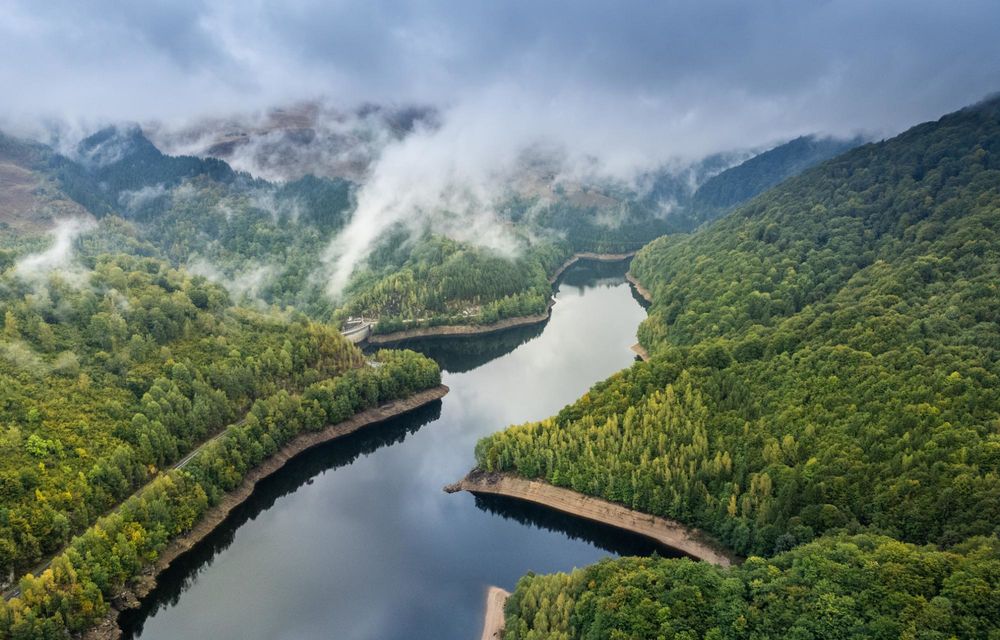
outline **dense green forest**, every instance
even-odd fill
[[[186,251],[212,230],[251,253],[293,238],[269,236],[282,227],[257,205],[260,183],[217,162],[165,157],[134,131],[123,137],[101,134],[84,142],[83,162],[75,163],[39,145],[0,136],[0,168],[11,189],[4,193],[3,245],[0,250],[0,583],[4,584],[57,553],[40,575],[20,578],[18,596],[0,605],[0,638],[58,638],[87,629],[105,614],[110,600],[151,564],[171,540],[188,530],[252,469],[301,432],[317,430],[369,408],[441,383],[436,363],[411,351],[382,351],[366,357],[331,325],[317,323],[292,308],[263,310],[237,305],[228,289],[184,268]],[[341,183],[305,179],[273,188],[270,198],[294,198],[297,216],[320,216],[344,210],[351,194]],[[77,232],[49,237],[45,229],[64,215],[74,216]],[[238,228],[226,225],[226,207],[241,207],[251,222]],[[150,197],[124,198],[128,188],[146,189],[158,179]],[[165,199],[161,185],[176,186]],[[206,441],[192,458],[184,456]],[[172,233],[177,242],[162,243]]]
[[[576,251],[627,252],[664,233],[691,229],[693,217],[667,217],[658,198],[690,199],[691,178],[663,177],[645,197],[617,186],[560,195],[550,203],[512,198],[500,213],[523,247],[514,258],[425,231],[395,228],[379,240],[371,257],[353,276],[341,300],[329,298],[321,268],[323,253],[354,212],[356,185],[344,180],[307,177],[279,185],[237,172],[219,160],[164,156],[135,128],[106,129],[83,141],[71,159],[41,145],[0,135],[0,170],[18,183],[16,214],[0,222],[5,232],[0,250],[0,495],[0,574],[18,576],[55,552],[59,555],[41,575],[20,580],[20,596],[0,606],[0,637],[59,637],[88,628],[106,612],[109,600],[153,562],[169,541],[187,530],[252,468],[300,432],[341,420],[362,409],[440,383],[436,364],[411,352],[379,352],[375,368],[329,324],[357,315],[379,318],[379,331],[445,323],[480,323],[544,312],[551,294],[550,276]],[[63,215],[89,220],[52,268],[23,262],[52,244],[44,230]],[[726,180],[726,158],[706,159],[697,178]],[[173,466],[192,449],[226,429],[225,436],[208,443],[182,470]],[[768,182],[752,171],[755,182],[735,192],[752,195]],[[797,171],[778,161],[763,171]],[[662,388],[681,374],[661,374]]]
[[[380,319],[379,331],[434,324],[483,324],[509,317],[543,313],[551,291],[545,280],[575,251],[632,252],[663,233],[684,231],[833,152],[834,142],[815,142],[805,154],[798,140],[775,148],[741,171],[722,171],[735,161],[729,155],[712,156],[680,175],[666,171],[652,178],[652,186],[644,190],[620,186],[579,186],[569,192],[557,186],[548,197],[512,197],[499,208],[500,221],[510,226],[520,250],[514,257],[437,235],[432,228],[394,228],[380,238],[371,257],[355,273],[340,299],[332,299],[325,287],[329,276],[324,267],[327,249],[354,212],[356,185],[346,180],[308,176],[284,184],[271,183],[233,170],[220,160],[164,155],[135,126],[104,129],[80,142],[72,159],[41,145],[0,135],[0,158],[43,176],[64,200],[77,203],[101,220],[123,219],[133,226],[131,235],[147,244],[142,251],[225,284],[236,302],[297,309],[315,320],[336,321],[359,315]],[[712,199],[712,208],[696,204],[697,184],[705,179],[726,200]]]
[[[416,246],[392,257],[390,250],[377,257],[378,270],[368,267],[358,275],[349,289],[349,302],[338,312],[343,315],[380,317],[376,330],[386,332],[418,325],[491,323],[504,318],[544,313],[552,292],[548,276],[573,253],[566,243],[537,244],[515,258],[502,257],[487,250],[467,245],[443,237],[427,235]]]
[[[994,638],[1000,629],[997,617],[1000,565],[1000,546],[995,538],[973,538],[947,551],[907,544],[880,535],[830,536],[765,559],[757,557],[727,570],[705,563],[654,558],[609,560],[566,574],[523,577],[507,605],[506,640],[632,639],[639,640],[662,638],[725,640],[775,638],[794,640],[898,639],[943,640],[954,638]]]
[[[639,337],[654,358],[606,380],[552,419],[514,427],[478,443],[478,463],[487,470],[509,470],[705,528],[742,554],[776,555],[826,535],[866,531],[913,543],[953,548],[974,536],[996,536],[1000,530],[1000,329],[1000,100],[993,100],[914,128],[892,140],[860,147],[789,180],[696,234],[660,238],[641,251],[631,269],[655,298]],[[1000,585],[995,571],[980,584],[995,613]],[[568,637],[616,637],[575,626]],[[959,637],[987,637],[985,630]],[[828,579],[821,566],[815,579]]]
[[[230,426],[222,436],[199,450],[186,466],[159,475],[140,492],[72,541],[41,575],[21,578],[19,596],[0,605],[0,636],[17,639],[65,638],[67,632],[79,633],[93,626],[108,612],[108,602],[155,560],[171,540],[191,529],[206,510],[217,504],[223,495],[239,485],[245,474],[301,433],[318,430],[345,419],[362,410],[440,384],[440,370],[434,362],[412,351],[380,351],[373,356],[379,366],[356,367],[313,383],[299,393],[281,389],[255,401],[244,419]]]
[[[697,188],[686,204],[684,214],[692,228],[697,225],[718,218],[736,206],[819,163],[860,145],[863,141],[859,137],[845,140],[812,136],[803,136],[752,157],[709,178]]]
[[[0,276],[0,303],[3,309],[3,337],[0,341],[0,495],[0,566],[4,575],[20,572],[50,553],[184,453],[247,410],[254,401],[282,390],[293,391],[362,365],[363,355],[331,328],[297,317],[272,317],[232,306],[225,289],[152,258],[101,254],[77,272],[52,273],[41,279],[26,279],[13,267]]]

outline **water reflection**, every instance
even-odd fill
[[[629,260],[617,262],[604,262],[588,260],[581,260],[562,274],[557,283],[560,288],[565,287],[584,288],[613,287],[622,286],[623,276],[631,261]]]
[[[631,363],[636,328],[644,315],[624,281],[625,265],[581,263],[565,272],[549,323],[517,332],[456,341],[431,341],[418,346],[443,363],[451,393],[423,414],[403,417],[305,454],[259,485],[251,501],[233,513],[222,528],[160,578],[161,586],[141,610],[122,617],[128,636],[151,640],[182,638],[249,640],[342,638],[468,640],[481,630],[484,586],[492,583],[510,589],[524,573],[572,570],[614,554],[651,553],[650,543],[532,506],[479,500],[468,494],[446,495],[441,487],[462,477],[474,463],[473,450],[478,439],[507,425],[552,415],[592,385]]]
[[[580,540],[616,555],[627,556],[647,556],[656,553],[662,557],[675,558],[687,557],[681,551],[663,545],[649,538],[628,532],[597,522],[576,517],[526,501],[497,495],[477,494],[475,498],[475,506],[482,510],[522,524],[544,530],[560,533],[573,540]]]
[[[317,476],[355,462],[359,457],[368,455],[385,446],[401,443],[424,426],[440,418],[442,401],[435,401],[406,414],[380,424],[375,424],[340,439],[319,445],[300,454],[279,471],[259,481],[248,499],[233,509],[220,525],[188,552],[176,559],[160,577],[156,588],[143,601],[139,608],[123,612],[119,619],[120,626],[127,631],[123,637],[127,639],[141,634],[144,620],[153,615],[163,607],[177,604],[181,594],[193,584],[199,575],[212,567],[215,558],[232,544],[235,534],[241,527],[272,507],[279,498],[295,492],[304,485],[311,484]]]
[[[445,372],[462,373],[473,370],[512,351],[518,347],[540,336],[547,325],[546,321],[538,324],[515,328],[491,334],[463,337],[438,337],[414,339],[386,345],[386,348],[405,348],[420,352],[435,360]]]

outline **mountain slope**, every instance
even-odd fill
[[[773,639],[897,639],[946,640],[950,638],[989,638],[997,632],[996,604],[997,588],[996,572],[1000,569],[1000,546],[996,539],[977,539],[948,552],[908,545],[880,536],[860,535],[828,538],[767,559],[753,558],[737,568],[723,569],[710,564],[645,558],[605,561],[569,574],[523,577],[507,605],[505,640],[562,640],[568,638]]]
[[[862,141],[858,138],[847,140],[814,136],[803,136],[756,155],[738,165],[727,169],[711,177],[697,188],[688,206],[689,216],[697,223],[714,220],[733,208],[789,178],[799,174],[811,167],[860,145]]]
[[[0,133],[0,228],[3,232],[0,242],[0,250],[13,249],[16,245],[28,242],[34,246],[38,236],[50,228],[59,220],[70,218],[90,218],[90,213],[61,190],[59,183],[43,169],[52,153],[45,146],[14,138]]]
[[[553,419],[514,427],[479,442],[476,456],[484,469],[513,471],[707,528],[741,553],[772,554],[838,531],[872,530],[909,542],[953,546],[973,536],[995,536],[1000,530],[1000,267],[1000,100],[992,100],[916,127],[886,142],[863,146],[789,180],[692,236],[661,238],[639,252],[632,271],[653,294],[654,304],[639,336],[654,358],[602,383]],[[997,577],[984,587],[995,600],[1000,594]]]
[[[396,227],[381,236],[366,264],[360,265],[338,300],[326,290],[337,248],[333,241],[354,213],[356,184],[343,179],[305,176],[291,182],[273,183],[234,170],[220,159],[165,155],[135,126],[109,127],[83,140],[69,159],[39,145],[32,147],[37,168],[52,184],[102,220],[121,216],[133,223],[130,235],[146,244],[141,253],[154,254],[225,284],[238,302],[293,307],[319,320],[336,321],[353,314],[380,318],[379,330],[430,324],[483,324],[510,317],[543,314],[551,291],[546,278],[575,251],[620,253],[633,251],[663,233],[688,230],[698,222],[687,209],[694,186],[733,163],[733,154],[711,156],[684,171],[662,173],[645,196],[620,185],[554,184],[544,162],[526,180],[529,197],[511,197],[491,228],[519,250],[514,256],[443,237],[428,220]],[[770,159],[751,170],[741,165],[723,182],[740,194],[749,193],[815,159],[819,152],[785,151],[786,144],[766,154]],[[283,136],[307,121],[279,119],[282,155],[294,154],[298,143]],[[304,141],[303,153],[311,153],[312,143]],[[102,225],[122,229],[119,221]],[[118,238],[104,230],[96,235]]]
[[[1000,191],[1000,102],[994,101],[916,128],[888,142],[862,147],[779,186],[697,235],[656,240],[636,258],[632,269],[655,298],[639,336],[655,360],[609,380],[552,420],[518,427],[479,444],[479,462],[489,469],[508,468],[708,528],[742,552],[769,552],[793,539],[800,542],[841,526],[872,526],[912,542],[954,542],[969,535],[993,533],[1000,524],[997,421],[1000,417],[1000,331],[994,310],[1000,307]]]

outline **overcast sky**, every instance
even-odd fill
[[[1000,89],[1000,3],[995,0],[850,0],[610,1],[606,2],[525,0],[432,2],[406,0],[237,2],[184,0],[147,1],[0,0],[0,81],[5,89],[1,109],[9,116],[37,115],[136,120],[180,117],[271,105],[320,95],[346,105],[368,100],[452,104],[508,94],[539,108],[557,104],[559,111],[577,105],[594,112],[622,109],[632,118],[728,118],[755,123],[770,117],[784,119],[786,129],[894,129],[952,110]]]
[[[525,148],[552,149],[560,158],[560,179],[636,181],[652,168],[678,166],[716,151],[761,148],[807,133],[888,135],[976,101],[1000,89],[1000,0],[607,0],[455,0],[447,3],[422,0],[289,0],[267,3],[256,0],[0,0],[0,125],[29,129],[45,119],[63,123],[61,143],[109,121],[173,122],[319,99],[347,108],[365,102],[437,106],[440,127],[421,130],[385,148],[366,176],[352,221],[329,250],[332,290],[338,290],[381,232],[394,223],[436,219],[439,212],[460,212],[458,230],[502,247],[505,235],[489,213],[519,171]]]

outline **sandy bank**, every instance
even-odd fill
[[[726,551],[706,534],[696,529],[685,526],[678,522],[632,510],[620,505],[538,481],[525,479],[508,473],[488,473],[473,471],[461,481],[445,488],[447,492],[468,491],[474,493],[495,494],[533,502],[568,514],[620,528],[646,537],[700,560],[721,566],[731,566],[736,560],[735,556]]]
[[[113,640],[121,637],[121,631],[117,624],[117,618],[121,610],[138,607],[140,600],[151,592],[156,585],[156,577],[166,569],[176,559],[191,549],[221,524],[232,510],[249,498],[258,482],[278,471],[299,454],[318,445],[343,437],[367,427],[409,412],[444,397],[450,389],[444,385],[440,385],[411,396],[360,412],[349,419],[316,432],[303,433],[246,475],[239,487],[225,496],[220,503],[207,511],[190,531],[170,543],[163,551],[155,564],[128,589],[113,600],[110,612],[100,624],[86,633],[83,637],[88,640]]]
[[[536,324],[546,321],[550,316],[551,310],[555,303],[554,299],[549,300],[545,313],[504,319],[494,323],[482,325],[444,325],[401,330],[384,334],[373,334],[367,340],[368,344],[378,346],[419,338],[436,337],[458,337],[484,335],[509,329]]]
[[[549,278],[550,284],[554,284],[558,279],[566,270],[577,262],[583,260],[588,260],[600,262],[620,262],[628,259],[634,256],[637,252],[633,251],[631,252],[614,254],[606,253],[579,252],[574,254],[569,258],[559,267],[553,273]]]
[[[650,356],[648,352],[640,343],[636,343],[629,348],[643,361],[650,361]]]
[[[626,280],[632,284],[638,294],[651,305],[653,302],[652,292],[645,288],[633,274],[630,271],[626,273]]]
[[[486,609],[484,626],[482,631],[481,640],[499,640],[503,635],[505,621],[504,608],[507,598],[511,595],[507,591],[495,586],[491,586],[488,590],[486,600]]]
[[[509,329],[537,324],[549,319],[555,300],[550,299],[545,312],[540,314],[521,316],[500,320],[494,323],[479,325],[445,325],[407,329],[381,334],[371,334],[366,341],[368,345],[381,346],[408,340],[432,337],[463,337],[485,335]],[[635,252],[616,254],[604,254],[584,252],[575,254],[560,266],[549,278],[549,283],[553,285],[564,272],[578,261],[587,260],[602,262],[619,262],[633,257]]]

